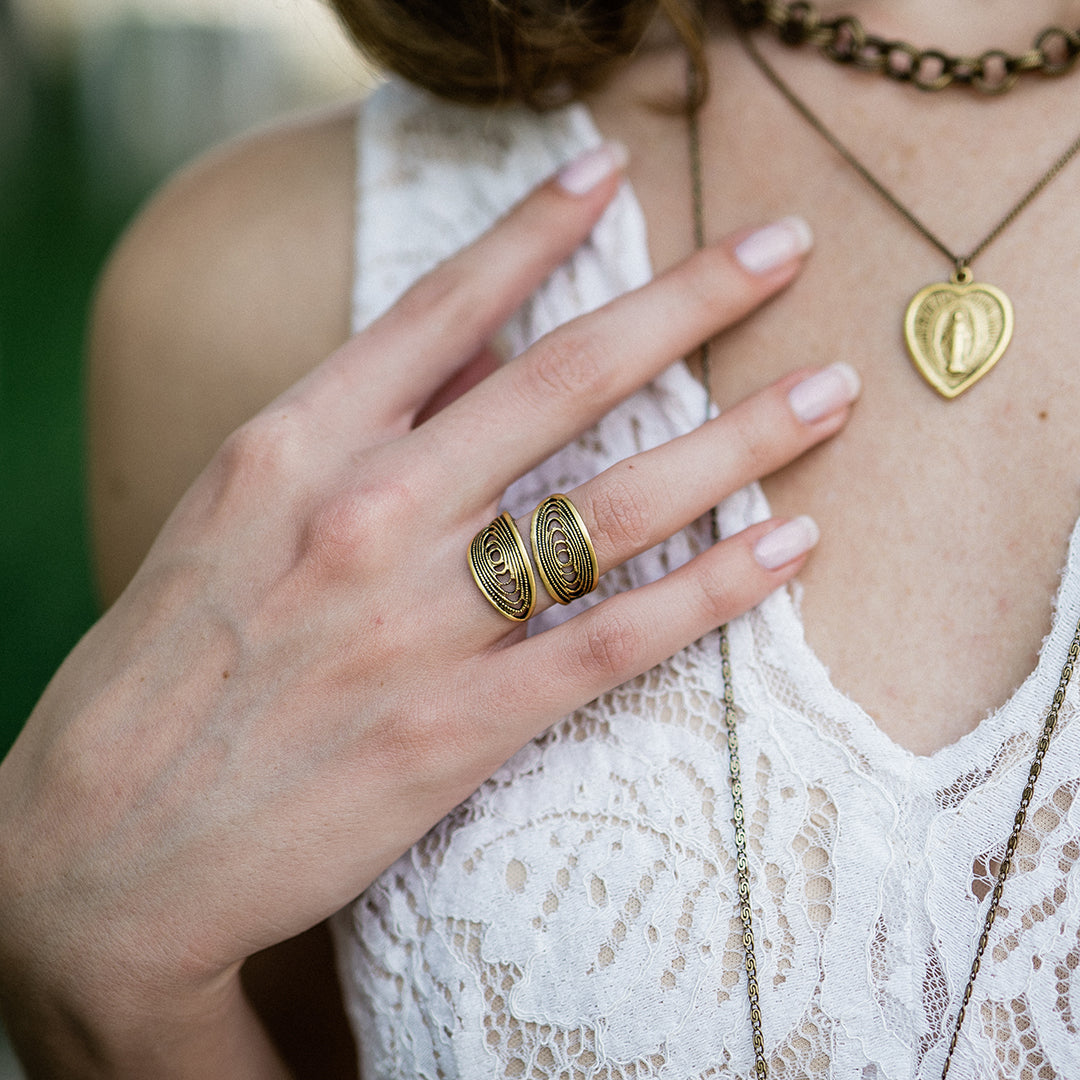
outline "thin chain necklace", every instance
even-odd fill
[[[763,1037],[750,878],[737,723],[727,626],[718,627],[723,709],[729,759],[729,773],[736,856],[736,880],[743,945],[756,1080],[767,1080],[769,1072]],[[947,1079],[974,987],[998,911],[1000,901],[1039,778],[1080,653],[1080,621],[1076,627],[1034,753],[978,940],[970,971],[955,1018],[940,1079]],[[705,244],[704,192],[699,109],[688,111],[688,135],[694,238],[696,249]],[[712,416],[710,345],[707,341],[698,352],[704,398],[704,422]],[[687,65],[687,101],[697,101],[697,71],[692,62]],[[718,507],[711,513],[711,528],[714,544],[721,539]]]
[[[1009,91],[1022,75],[1037,73],[1047,76],[1059,76],[1071,71],[1080,55],[1080,30],[1072,31],[1051,25],[1037,34],[1030,49],[1014,56],[999,48],[990,49],[977,56],[951,56],[938,49],[920,49],[904,41],[891,40],[866,32],[855,15],[824,18],[813,4],[803,0],[727,0],[735,22],[747,29],[770,25],[781,41],[792,46],[811,44],[832,61],[883,75],[926,91],[937,91],[949,86],[966,86],[991,96]]]
[[[740,32],[739,39],[751,60],[801,117],[852,167],[858,175],[920,234],[953,264],[950,281],[933,283],[918,291],[907,307],[903,324],[905,341],[911,361],[930,386],[948,400],[958,396],[989,372],[1006,350],[1013,334],[1014,316],[1011,301],[999,287],[974,281],[970,264],[1000,236],[1080,151],[1080,134],[967,255],[955,252],[894,195],[835,135],[767,61],[747,35]]]

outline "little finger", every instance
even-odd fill
[[[505,738],[520,745],[557,716],[563,715],[656,665],[712,630],[752,608],[799,571],[819,536],[813,520],[803,517],[786,521],[774,519],[751,527],[723,541],[655,582],[621,593],[551,629],[499,651],[487,660],[486,673],[497,700],[515,703],[513,728]]]

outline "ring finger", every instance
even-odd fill
[[[733,491],[777,470],[841,428],[859,391],[859,378],[849,366],[839,364],[817,370],[796,372],[757,393],[696,430],[656,448],[626,459],[566,494],[577,511],[595,549],[597,571],[601,575],[675,533]],[[554,603],[541,574],[536,591],[534,614]],[[530,518],[517,521],[521,536],[530,536]],[[774,541],[776,550],[766,558],[782,558],[782,545]]]

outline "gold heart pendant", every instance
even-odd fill
[[[1013,333],[1013,308],[1007,296],[993,285],[971,282],[971,272],[965,267],[954,275],[952,281],[929,285],[916,294],[908,306],[904,323],[905,340],[914,365],[930,385],[946,398],[953,398],[964,392],[990,370],[1006,350]]]

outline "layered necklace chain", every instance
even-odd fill
[[[993,368],[1010,344],[1014,328],[1014,309],[1008,296],[994,285],[975,281],[970,265],[1006,230],[1080,151],[1080,133],[966,255],[952,249],[863,164],[765,59],[745,32],[738,37],[751,60],[799,115],[886,202],[953,265],[950,280],[932,283],[919,290],[908,304],[903,323],[904,338],[911,361],[929,385],[947,399],[955,398],[970,388]]]
[[[913,365],[932,388],[948,400],[965,392],[990,371],[1007,350],[1014,332],[1014,309],[1008,296],[998,286],[974,280],[971,264],[1011,224],[1080,151],[1080,133],[967,254],[952,249],[883,183],[839,138],[778,73],[747,36],[748,28],[770,25],[787,44],[814,43],[827,58],[884,74],[930,91],[953,85],[969,85],[988,93],[1002,93],[1012,87],[1022,73],[1034,72],[1057,76],[1072,70],[1080,53],[1080,32],[1050,26],[1040,31],[1029,51],[1014,56],[995,48],[977,57],[954,57],[936,49],[919,50],[910,45],[868,34],[853,15],[824,18],[807,0],[725,0],[749,57],[803,120],[825,140],[900,216],[951,262],[950,280],[931,283],[918,291],[907,306],[903,323],[904,340]]]
[[[734,695],[729,639],[726,625],[717,630],[722,684],[722,702],[729,758],[729,775],[735,841],[737,906],[741,928],[755,1078],[768,1079],[769,1069],[764,1040],[751,893],[751,883],[738,735],[738,715]],[[1040,732],[990,899],[975,946],[973,960],[952,1026],[940,1079],[947,1079],[1003,894],[1043,766],[1075,668],[1080,659],[1080,625],[1078,621]],[[698,249],[705,243],[704,185],[699,114],[695,108],[687,113],[694,237]],[[975,250],[975,254],[993,240],[1080,148],[1080,137],[1065,156]],[[707,342],[698,353],[705,398],[704,420],[712,414],[710,348]],[[687,100],[698,101],[698,71],[691,62],[687,68]],[[781,9],[806,8],[810,5],[756,3],[738,0],[738,6]],[[710,517],[714,543],[721,539],[718,508]]]
[[[1011,89],[1022,75],[1037,74],[1054,77],[1071,71],[1080,54],[1080,29],[1073,31],[1054,26],[1041,30],[1027,51],[1015,55],[996,47],[975,56],[954,56],[934,48],[925,49],[867,32],[856,17],[849,15],[824,18],[812,3],[802,0],[727,0],[737,23],[746,29],[770,25],[781,40],[790,45],[812,44],[831,60],[907,83],[925,91],[938,91],[950,86],[966,86],[986,94],[1001,94]]]

